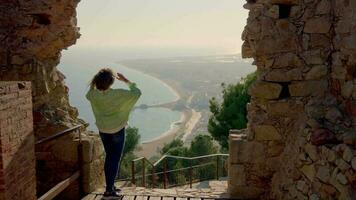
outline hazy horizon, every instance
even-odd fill
[[[71,50],[73,51],[102,52],[103,54],[110,51],[114,54],[129,54],[134,58],[181,56],[193,56],[240,53],[242,44],[241,35],[246,22],[247,14],[247,10],[242,9],[243,1],[229,0],[196,0],[192,1],[186,0],[108,0],[102,1],[92,0],[80,1],[77,11],[78,23],[82,35],[75,45],[70,48],[65,54],[70,54]],[[119,57],[126,57],[122,55]]]

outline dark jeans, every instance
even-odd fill
[[[114,191],[114,184],[116,176],[119,174],[120,167],[120,163],[123,152],[125,140],[125,127],[118,132],[114,134],[110,134],[99,132],[103,143],[106,154],[105,162],[104,167],[106,183],[106,192],[110,192]]]

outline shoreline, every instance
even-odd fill
[[[180,120],[176,121],[171,124],[170,129],[164,132],[159,136],[148,141],[141,142],[138,150],[135,151],[136,155],[146,157],[148,158],[153,156],[159,154],[159,150],[166,144],[170,142],[176,138],[182,136],[183,143],[192,134],[194,129],[199,121],[201,117],[201,113],[197,112],[193,109],[189,108],[189,110],[183,110]],[[182,96],[175,87],[171,85],[159,78],[147,73],[130,67],[119,63],[116,63],[124,67],[128,68],[144,74],[153,78],[159,81],[173,93],[177,97],[173,101],[165,102],[166,103],[170,103],[178,101],[183,98]],[[176,124],[179,123],[179,125]],[[163,103],[158,103],[161,104]]]
[[[166,87],[175,95],[175,99],[171,101],[158,103],[156,104],[152,104],[151,106],[162,104],[175,102],[181,99],[181,94],[174,88],[170,85],[165,82],[159,78],[147,73],[125,65],[118,62],[117,64],[121,65],[121,66],[129,69],[143,74],[158,81],[164,85]]]

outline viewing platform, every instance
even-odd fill
[[[141,187],[121,187],[122,189],[121,194],[123,195],[122,199],[125,200],[186,200],[184,199],[191,200],[216,199],[229,199],[227,192],[227,181],[205,181],[203,182],[195,183],[191,189],[189,185],[185,186],[178,187],[166,189],[149,188]],[[105,188],[102,188],[86,196],[81,200],[100,200],[102,197]],[[120,188],[120,184],[116,186]]]

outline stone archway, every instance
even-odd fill
[[[247,131],[238,137],[231,137],[230,189],[232,195],[248,197],[257,197],[267,199],[290,199],[295,198],[308,199],[351,199],[355,197],[355,180],[356,160],[355,156],[356,102],[355,68],[356,64],[356,23],[355,19],[356,7],[355,2],[351,0],[249,0],[245,7],[251,11],[243,38],[245,42],[242,48],[244,57],[253,57],[258,68],[259,79],[251,91],[252,101],[249,107],[249,126]],[[35,119],[34,126],[37,137],[41,137],[78,122],[76,109],[68,104],[68,92],[64,82],[64,77],[56,68],[60,58],[60,51],[75,43],[79,35],[76,25],[76,7],[79,0],[49,0],[25,1],[0,0],[0,46],[0,80],[27,80],[33,82],[34,115]]]

